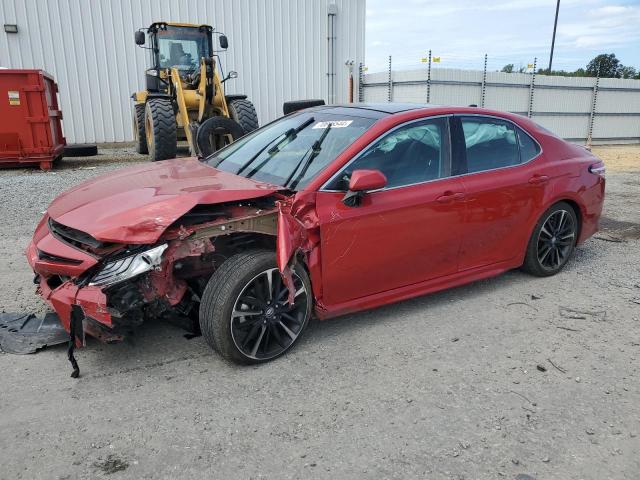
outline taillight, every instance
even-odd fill
[[[593,174],[598,175],[604,178],[606,172],[606,168],[603,162],[598,162],[598,163],[590,165],[588,171]]]

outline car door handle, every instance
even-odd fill
[[[464,200],[466,196],[465,194],[461,192],[457,192],[447,191],[442,196],[438,196],[436,200],[440,203],[448,203],[453,201],[457,201]]]
[[[545,175],[533,175],[528,181],[530,184],[535,185],[543,184],[549,181],[549,177]]]

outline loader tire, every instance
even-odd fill
[[[302,100],[290,101],[284,102],[283,107],[283,114],[287,115],[303,109],[319,106],[325,105],[325,101],[321,99],[312,99],[308,100]]]
[[[94,156],[98,154],[97,145],[93,144],[72,144],[64,146],[63,157],[83,157]]]
[[[255,130],[259,127],[258,117],[254,106],[251,101],[244,99],[233,99],[228,104],[228,108],[231,118],[237,122],[242,128],[245,135]]]
[[[134,106],[133,119],[133,131],[136,151],[141,154],[147,154],[148,150],[145,129],[145,104],[137,104]]]
[[[175,158],[177,150],[177,133],[176,120],[171,100],[163,98],[152,98],[147,101],[145,112],[145,127],[146,139],[150,160],[155,161]]]
[[[200,125],[196,134],[196,142],[201,158],[207,157],[216,151],[230,143],[229,136],[232,142],[243,136],[244,132],[241,126],[234,119],[221,116],[216,116],[207,119]]]

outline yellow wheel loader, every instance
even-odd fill
[[[145,71],[146,90],[134,93],[133,129],[137,152],[148,153],[152,161],[175,158],[178,141],[186,140],[192,155],[205,156],[259,127],[254,105],[243,95],[224,95],[223,83],[238,76],[233,70],[223,77],[218,52],[228,48],[228,38],[208,25],[156,22],[146,29],[135,31],[135,43],[149,51],[151,67]],[[213,48],[213,35],[218,37],[220,51]]]

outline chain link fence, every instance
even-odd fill
[[[507,73],[487,70],[487,55],[484,55],[484,70],[473,70],[446,68],[435,68],[430,52],[424,68],[407,70],[393,70],[393,58],[389,56],[387,72],[366,73],[362,64],[359,65],[359,102],[402,102],[447,105],[470,105],[511,112],[527,116],[569,141],[588,144],[640,143],[640,80],[607,78],[550,76],[536,73],[537,63],[535,59],[529,73]]]

